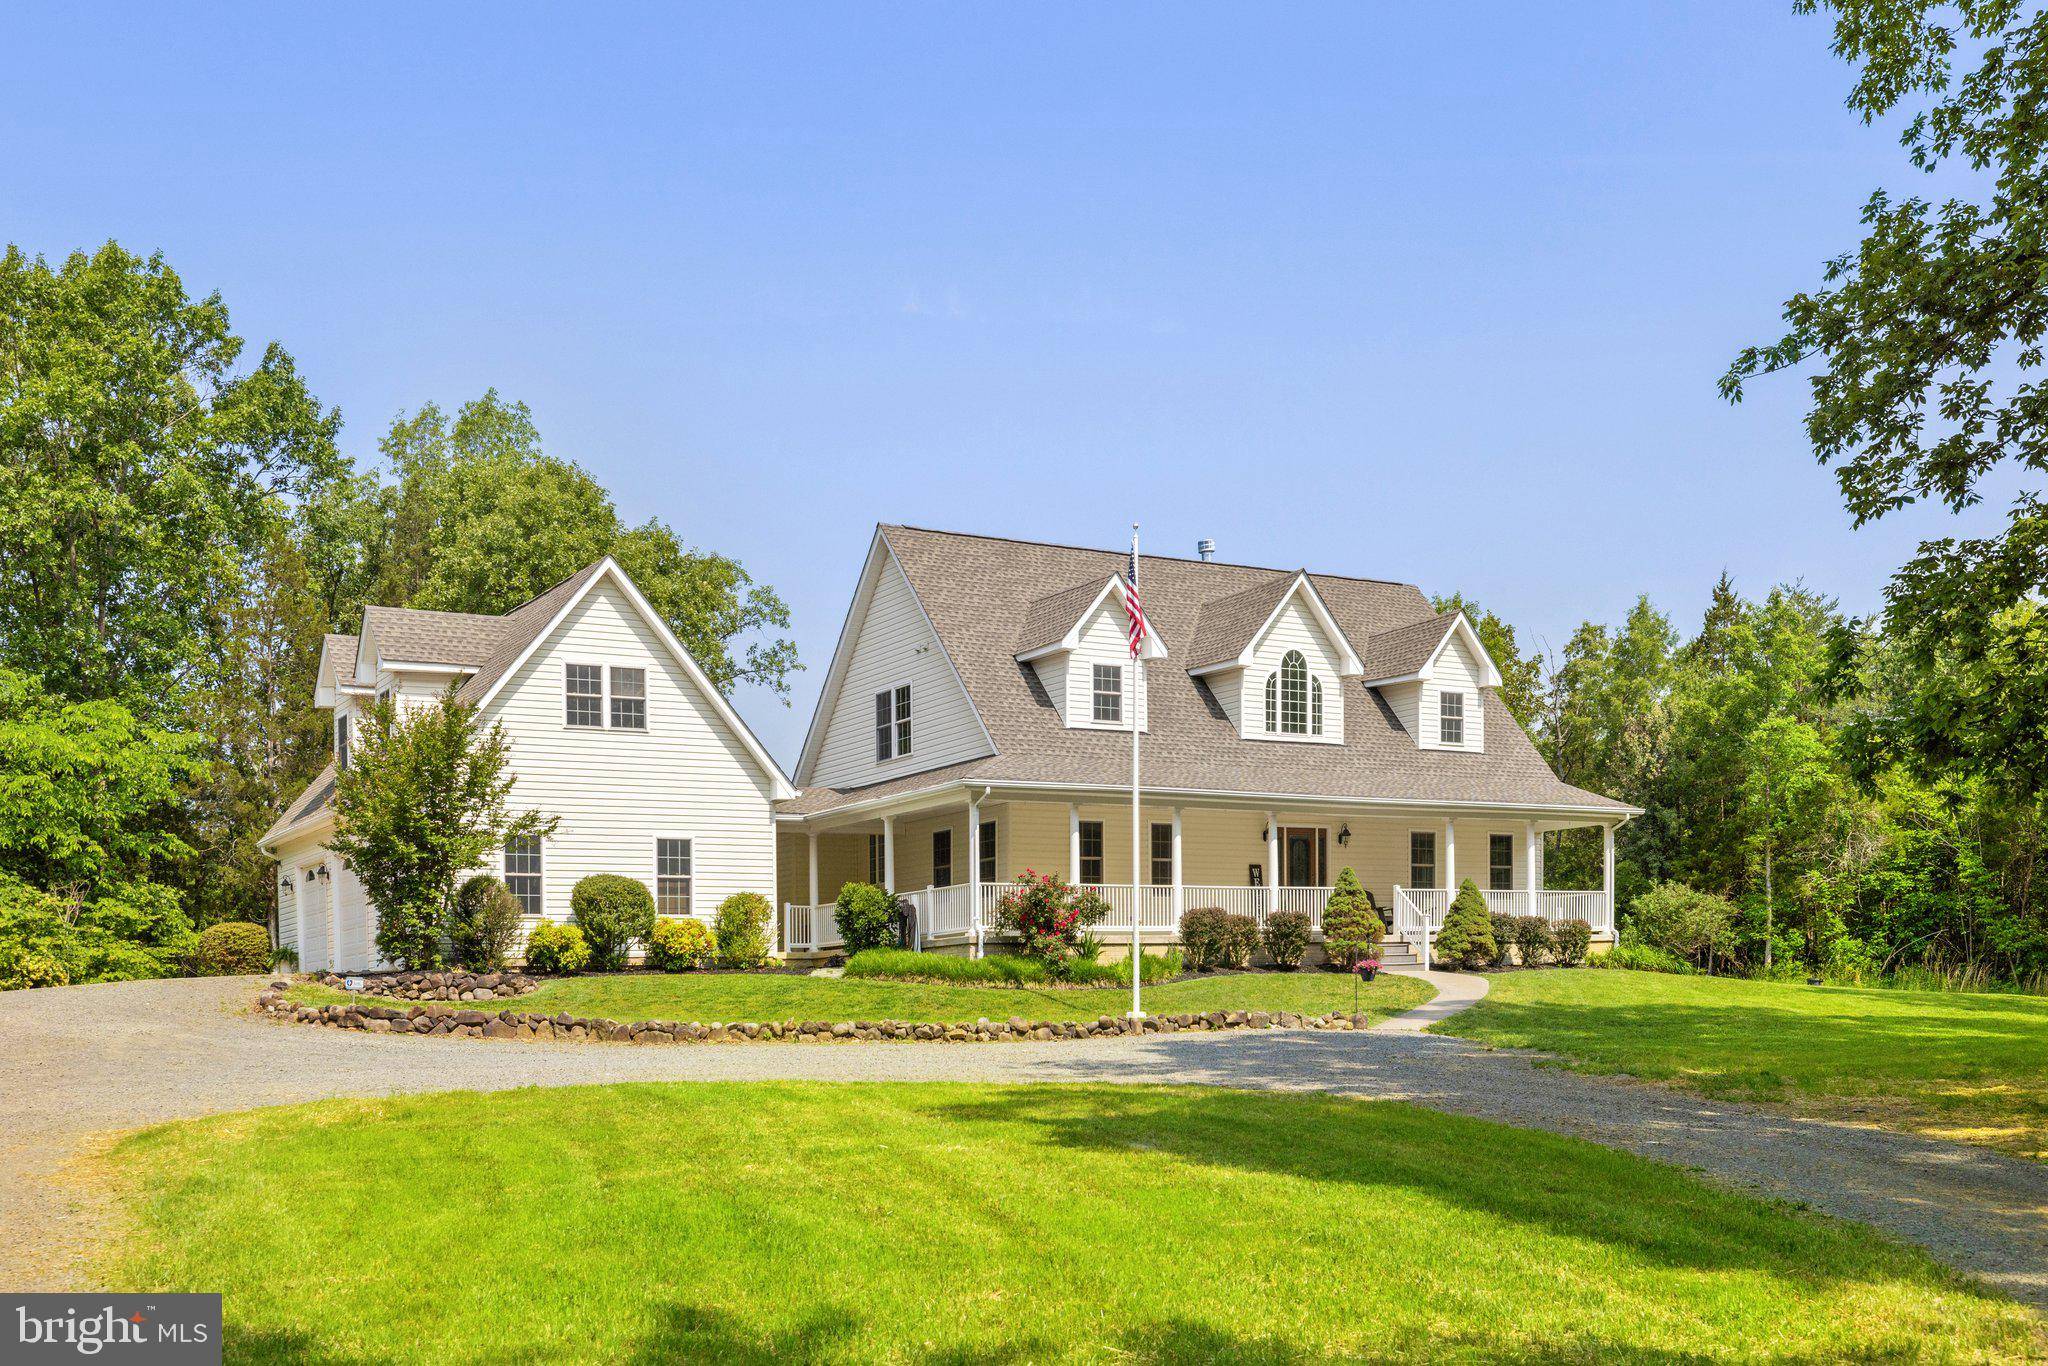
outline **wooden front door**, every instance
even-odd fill
[[[1282,886],[1325,886],[1327,867],[1327,834],[1322,828],[1284,828],[1281,833],[1282,855]]]

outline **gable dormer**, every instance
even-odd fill
[[[1462,612],[1428,618],[1371,636],[1366,645],[1365,684],[1378,690],[1420,749],[1484,752],[1484,689],[1500,687],[1500,673]]]
[[[1149,725],[1150,700],[1138,690],[1128,648],[1127,583],[1122,574],[1113,574],[1103,581],[1087,581],[1035,601],[1027,612],[1015,659],[1032,670],[1068,729],[1130,730],[1134,714],[1140,731]],[[1168,658],[1168,648],[1156,630],[1151,630],[1141,648],[1141,657],[1148,662]]]
[[[1362,663],[1305,570],[1288,577],[1275,579],[1205,605],[1200,616],[1191,675],[1204,682],[1244,739],[1339,744],[1344,740],[1343,680],[1359,675]]]

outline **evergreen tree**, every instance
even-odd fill
[[[1485,898],[1472,879],[1462,880],[1435,941],[1435,957],[1445,965],[1475,969],[1489,965],[1497,958],[1498,950]]]

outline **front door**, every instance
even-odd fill
[[[1282,886],[1317,887],[1325,885],[1326,859],[1326,834],[1321,828],[1291,828],[1282,830]]]

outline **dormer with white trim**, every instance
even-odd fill
[[[1028,612],[1015,659],[1031,670],[1068,729],[1130,730],[1134,715],[1141,731],[1149,727],[1149,700],[1138,687],[1128,645],[1127,582],[1121,573],[1100,582],[1091,581],[1038,600]],[[1168,647],[1156,630],[1150,630],[1141,647],[1141,658],[1147,662],[1168,659]]]
[[[1420,749],[1484,753],[1484,688],[1499,688],[1502,676],[1462,612],[1431,618],[1373,635],[1367,643],[1365,685],[1377,689]]]
[[[1360,675],[1361,661],[1306,572],[1302,570],[1289,579],[1263,584],[1206,605],[1202,611],[1190,674],[1204,683],[1244,739],[1302,743],[1343,744],[1344,734],[1344,680]]]

